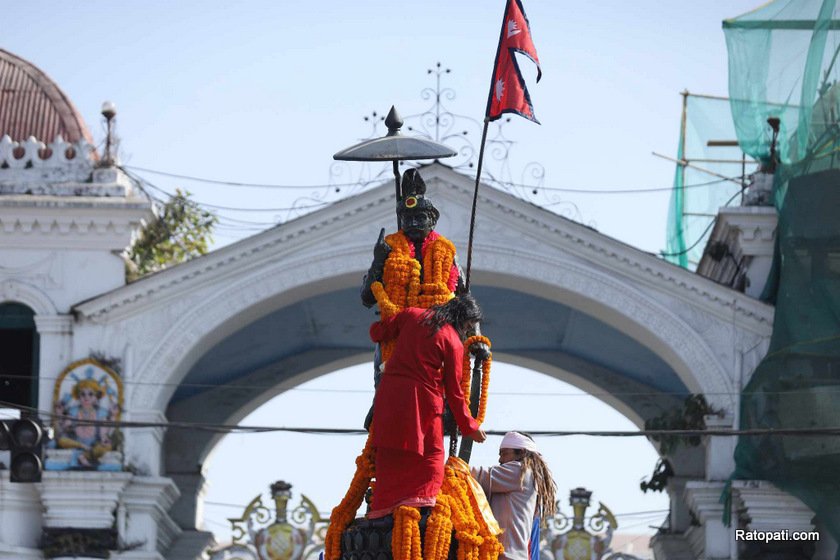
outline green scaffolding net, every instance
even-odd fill
[[[840,19],[835,0],[774,1],[754,11],[723,23],[729,54],[730,103],[738,141],[744,152],[772,166],[771,159],[779,159],[773,186],[774,202],[779,214],[774,268],[776,280],[764,295],[776,303],[774,326],[769,352],[756,370],[742,393],[740,425],[742,429],[777,428],[809,430],[840,427],[840,215],[840,67]],[[837,435],[769,435],[741,437],[735,453],[737,479],[767,479],[799,498],[814,511],[820,524],[840,542],[840,439]],[[776,158],[771,158],[772,131],[767,118],[779,119]]]
[[[695,270],[702,255],[716,215],[721,207],[740,204],[747,173],[755,169],[754,159],[744,154],[738,145],[728,99],[690,93],[682,92],[683,105],[674,182],[669,206],[666,239],[665,259],[684,268]]]

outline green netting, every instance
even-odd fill
[[[769,116],[781,119],[778,146],[779,166],[774,179],[774,200],[779,213],[775,270],[779,273],[774,285],[776,306],[774,328],[769,352],[752,376],[741,397],[741,429],[840,427],[840,212],[840,153],[840,98],[838,58],[840,51],[840,17],[834,0],[817,1],[801,0],[771,3],[749,14],[723,22],[729,53],[731,107],[739,142],[744,151],[765,161],[769,161],[771,132],[766,121]],[[742,436],[736,450],[736,478],[767,479],[800,498],[814,510],[823,526],[840,542],[840,442],[836,436]]]
[[[666,260],[685,268],[695,269],[701,257],[714,219],[720,207],[732,204],[739,205],[744,171],[749,173],[755,166],[751,157],[745,158],[739,146],[724,145],[737,141],[728,99],[684,93],[683,113],[674,182],[669,208],[665,255]]]

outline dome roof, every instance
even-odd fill
[[[75,142],[84,140],[92,144],[92,137],[82,117],[69,99],[49,77],[34,65],[0,48],[0,135],[8,134],[14,141],[25,141],[31,136],[45,143],[51,143],[58,134],[67,142]]]

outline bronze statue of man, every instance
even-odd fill
[[[363,281],[360,293],[363,305],[370,307],[377,303],[373,288],[375,282],[381,282],[387,292],[394,296],[394,304],[399,308],[412,306],[426,308],[444,303],[453,296],[467,292],[463,272],[457,262],[454,245],[434,230],[440,213],[431,201],[425,197],[426,186],[417,169],[407,169],[402,178],[402,198],[398,202],[399,231],[386,237],[384,227],[374,247],[372,263]],[[489,356],[489,348],[484,343],[473,343],[468,350],[481,361]],[[377,345],[374,358],[374,383],[377,387],[381,371],[381,348]],[[386,268],[405,270],[408,263],[414,274],[388,274]],[[365,420],[365,428],[369,428],[373,407]],[[474,331],[468,335],[481,334],[477,324]],[[400,286],[388,285],[394,282],[402,282]]]

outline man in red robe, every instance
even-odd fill
[[[444,396],[462,433],[477,442],[484,442],[486,436],[468,410],[460,384],[463,353],[463,337],[481,318],[480,308],[470,294],[461,294],[443,305],[429,309],[407,308],[395,315],[371,326],[370,334],[374,343],[396,338],[394,351],[387,363],[376,393],[373,420],[373,444],[376,449],[376,481],[369,518],[384,517],[401,505],[416,507],[433,506],[443,481],[444,465],[443,422]]]

